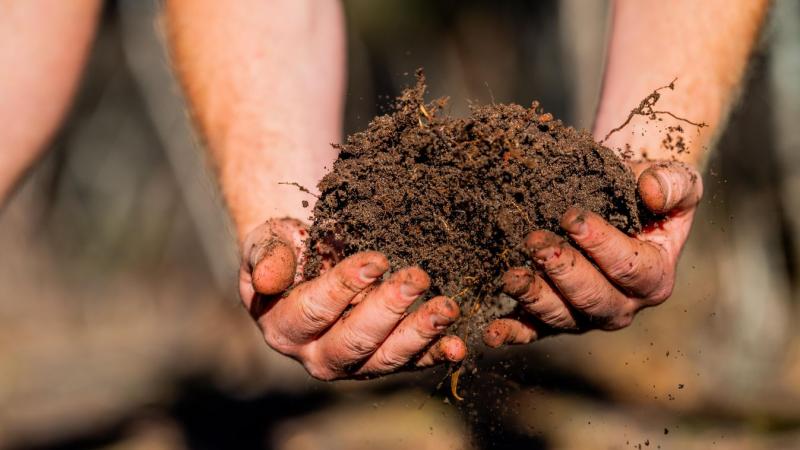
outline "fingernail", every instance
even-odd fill
[[[672,184],[669,179],[669,176],[663,171],[655,171],[654,173],[656,181],[659,185],[662,194],[663,194],[665,206],[670,204],[672,192]]]
[[[573,235],[578,236],[585,234],[587,230],[587,225],[585,221],[585,211],[574,207],[571,207],[564,215],[560,225],[569,233]]]
[[[269,238],[261,242],[258,242],[252,245],[250,250],[249,261],[250,267],[253,268],[265,257],[268,251],[272,251],[277,246],[284,245],[276,235],[272,234]]]
[[[453,299],[447,298],[445,303],[445,307],[448,311],[453,313],[454,316],[456,316],[460,313],[460,309],[459,306]]]
[[[361,269],[360,276],[363,281],[368,283],[374,281],[384,273],[383,268],[374,263],[369,263]]]
[[[425,290],[418,286],[413,283],[409,280],[410,281],[405,281],[401,284],[400,288],[400,292],[404,297],[409,298],[415,298],[421,294]]]
[[[508,295],[515,297],[521,295],[526,291],[533,280],[533,276],[529,273],[525,272],[524,273],[514,272],[507,272],[503,277],[503,292]]]
[[[438,314],[431,314],[431,322],[434,329],[441,330],[445,328],[451,324],[453,320],[445,316]]]
[[[537,231],[529,234],[524,243],[525,248],[530,254],[543,248],[556,245],[563,241],[563,238],[549,231]]]

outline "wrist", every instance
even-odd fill
[[[293,218],[308,222],[318,195],[317,184],[336,158],[336,152],[328,143],[312,148],[301,146],[285,134],[261,133],[259,137],[249,138],[228,139],[224,146],[216,149],[226,157],[216,159],[221,162],[217,168],[224,198],[236,228],[240,244],[247,234],[271,218]]]

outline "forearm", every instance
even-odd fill
[[[624,122],[633,108],[653,90],[677,78],[674,90],[663,90],[656,108],[707,126],[698,128],[665,115],[658,116],[662,121],[639,117],[628,127],[611,135],[605,144],[614,148],[625,148],[628,144],[636,157],[645,156],[650,159],[677,159],[698,167],[704,163],[709,149],[723,125],[745,71],[748,60],[767,10],[768,2],[764,0],[683,0],[666,2],[658,0],[617,0],[614,4],[612,29],[609,44],[603,90],[593,133],[597,139],[603,139],[608,132]],[[686,151],[678,152],[662,146],[666,127],[682,125],[687,145]]]
[[[311,210],[302,208],[303,199],[313,204],[314,197],[279,182],[296,182],[314,191],[318,182],[337,155],[330,143],[340,142],[345,53],[342,12],[336,0],[294,0],[221,2],[217,0],[169,0],[167,7],[167,23],[173,59],[197,123],[213,160],[224,196],[236,225],[240,240],[252,229],[271,217],[294,217],[305,219]]]
[[[0,206],[24,173],[42,153],[60,123],[73,95],[86,59],[93,36],[100,4],[98,0],[65,1],[61,0],[31,0],[27,1],[0,1],[0,67],[4,68],[0,81],[0,123],[2,127],[0,134]]]

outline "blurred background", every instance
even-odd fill
[[[108,1],[80,92],[50,152],[0,215],[0,449],[463,449],[467,448],[602,449],[790,449],[800,447],[800,126],[800,2],[776,0],[740,101],[706,173],[706,196],[681,264],[675,295],[664,306],[643,312],[630,328],[617,332],[553,338],[527,347],[483,353],[478,374],[462,381],[460,404],[436,387],[446,374],[443,370],[400,375],[369,382],[318,383],[296,364],[269,350],[235,296],[236,249],[231,231],[169,68],[159,25],[160,2],[151,0]],[[346,131],[362,129],[424,66],[433,96],[450,95],[453,114],[463,114],[469,101],[529,103],[538,98],[546,110],[578,127],[590,127],[599,90],[608,13],[606,1],[568,0],[484,2],[458,1],[346,0],[350,52]]]

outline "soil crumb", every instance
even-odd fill
[[[514,104],[472,105],[469,117],[459,119],[442,113],[447,98],[425,103],[425,77],[418,70],[416,85],[402,92],[392,113],[374,118],[366,130],[351,135],[339,147],[339,158],[318,186],[321,194],[313,213],[314,222],[307,243],[310,255],[304,271],[307,278],[319,275],[324,254],[335,259],[361,251],[376,250],[386,254],[394,270],[418,264],[433,280],[428,296],[448,295],[462,304],[462,320],[484,322],[489,319],[492,301],[498,298],[500,277],[509,267],[531,265],[520,247],[527,233],[541,228],[562,234],[558,219],[573,205],[598,213],[623,232],[634,233],[642,228],[635,176],[612,150],[597,143],[587,131],[579,131],[543,112],[536,101],[528,108]]]

